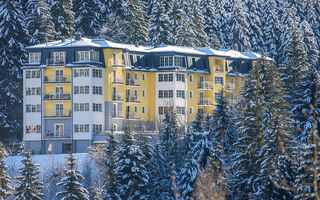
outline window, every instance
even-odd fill
[[[89,103],[75,103],[74,106],[74,111],[89,111]]]
[[[102,104],[93,103],[93,112],[102,112]]]
[[[76,61],[79,62],[90,61],[94,61],[98,62],[99,60],[99,52],[97,51],[77,51],[76,54]]]
[[[90,61],[90,51],[77,51],[76,54],[76,60],[77,62],[86,61]]]
[[[74,127],[74,132],[77,133],[82,133],[89,132],[89,124],[75,124]]]
[[[113,65],[117,65],[118,64],[117,53],[114,52],[113,55]]]
[[[89,94],[89,86],[74,86],[74,94]]]
[[[93,77],[102,78],[102,69],[93,69]]]
[[[89,69],[74,69],[74,77],[89,77]]]
[[[146,74],[144,72],[142,75],[142,80],[145,81],[146,81]]]
[[[215,72],[223,73],[224,72],[223,67],[223,65],[216,65],[215,68]]]
[[[142,113],[145,114],[146,112],[146,107],[144,105],[142,108]]]
[[[134,92],[134,96],[137,97],[138,97],[138,90],[135,90]]]
[[[93,86],[93,94],[100,95],[102,95],[102,86]]]
[[[95,133],[101,133],[102,131],[102,125],[100,124],[93,124],[92,131]]]
[[[26,125],[26,133],[41,133],[41,125]]]
[[[189,95],[191,100],[193,97],[193,91],[192,92],[191,90]]]
[[[220,93],[219,92],[215,92],[214,96],[216,103],[220,97]]]
[[[193,114],[193,107],[190,107],[189,109],[189,113],[192,114]]]
[[[41,95],[41,88],[39,87],[35,87],[37,88],[26,88],[26,94],[27,96],[32,95]]]
[[[216,76],[215,79],[215,85],[224,85],[224,77],[220,77]]]
[[[138,75],[138,73],[134,73],[134,78],[135,80],[139,80]]]
[[[41,104],[37,104],[33,105],[29,104],[26,104],[26,112],[41,112]]]
[[[138,113],[138,106],[134,106],[134,112],[137,113]]]
[[[51,52],[50,57],[49,64],[58,65],[66,64],[65,63],[65,52]]]
[[[158,106],[158,113],[159,115],[163,115],[167,113],[168,113],[171,108],[167,107],[164,107],[160,106],[159,108]]]
[[[41,57],[41,53],[39,52],[35,52],[37,53],[29,53],[29,63],[32,64],[40,64]]]
[[[142,95],[145,99],[146,95],[146,90],[141,91],[143,92]]]
[[[183,74],[177,74],[176,78],[178,82],[185,82],[185,75]]]
[[[235,83],[235,79],[233,78],[231,78],[231,84],[234,84]]]
[[[173,90],[159,90],[158,97],[159,98],[173,98]]]
[[[116,131],[117,131],[117,124],[112,124],[111,130]]]
[[[193,82],[193,75],[190,75],[190,79],[189,77],[190,82]]]
[[[185,98],[185,91],[183,90],[177,90],[176,93],[176,97],[179,98]]]
[[[178,114],[184,115],[185,113],[185,107],[176,107],[177,111],[177,115]]]
[[[160,58],[160,66],[181,66],[182,68],[183,64],[184,57],[178,56],[163,56],[161,57]]]
[[[58,137],[63,137],[64,135],[64,124],[55,124],[55,136]]]
[[[173,82],[173,74],[159,74],[158,77],[158,82]]]
[[[26,79],[36,78],[40,78],[40,70],[27,70],[26,73]]]

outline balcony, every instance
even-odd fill
[[[226,92],[234,92],[235,90],[235,84],[229,83],[227,83],[226,86]]]
[[[44,83],[47,84],[65,83],[71,83],[71,76],[62,76],[64,77],[56,76],[45,76],[44,79]]]
[[[65,58],[60,58],[62,59],[47,59],[46,62],[48,66],[65,66],[66,62],[65,63]]]
[[[198,103],[199,106],[213,106],[213,101],[211,99],[207,98],[200,98],[200,99]]]
[[[139,81],[138,80],[128,79],[126,81],[126,85],[129,86],[140,86]]]
[[[118,94],[112,94],[112,101],[118,101],[122,102],[123,100],[123,98],[121,94],[117,93]]]
[[[202,81],[198,83],[198,89],[205,90],[212,90],[213,88],[213,83],[211,82]]]
[[[71,100],[71,94],[46,94],[45,93],[44,100],[48,101],[63,100]]]
[[[126,102],[133,103],[140,103],[140,101],[139,101],[137,96],[127,96],[126,98]]]
[[[52,132],[48,132],[44,135],[44,139],[71,139],[71,135],[67,136],[63,134],[62,135],[56,134]]]
[[[119,60],[115,60],[118,62],[114,62],[112,66],[114,68],[123,68],[124,67],[123,62],[122,60],[118,59]]]
[[[117,78],[113,80],[112,84],[121,84],[121,86],[124,82],[122,77],[117,77]]]
[[[122,112],[120,111],[116,112],[113,112],[112,114],[112,118],[117,119],[123,119],[124,117]]]
[[[126,112],[126,119],[131,120],[139,120],[140,118],[139,114],[137,113],[132,113],[128,112],[127,114]]]
[[[56,111],[52,110],[46,110],[44,116],[46,118],[62,118],[71,117],[71,110]]]

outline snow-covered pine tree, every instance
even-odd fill
[[[13,189],[10,185],[10,184],[12,180],[7,174],[6,171],[8,168],[4,159],[6,157],[9,155],[3,143],[1,141],[0,144],[0,200],[4,200],[5,199],[12,194]]]
[[[214,48],[218,48],[221,46],[217,34],[216,36],[216,31],[215,29],[218,25],[217,19],[215,18],[216,14],[215,11],[217,10],[214,8],[213,1],[211,0],[203,0],[199,2],[201,3],[200,4],[204,20],[204,27],[205,25],[204,31],[206,34],[208,38],[208,43],[210,47]]]
[[[55,37],[56,34],[54,24],[52,20],[51,11],[51,10],[47,3],[43,0],[29,0],[27,4],[27,12],[26,17],[27,15],[26,21],[27,21],[26,25],[29,32],[31,36],[30,43],[31,44],[36,44],[43,43],[47,41],[52,41]]]
[[[259,166],[258,174],[256,179],[254,182],[254,189],[252,195],[252,199],[293,199],[293,194],[277,188],[271,180],[274,176],[270,174],[270,169],[275,168],[279,176],[284,177],[288,181],[293,181],[295,168],[290,162],[290,158],[286,151],[283,151],[284,148],[288,150],[293,148],[292,136],[294,135],[293,121],[289,118],[291,114],[288,108],[288,104],[283,97],[285,93],[280,77],[278,69],[272,62],[266,60],[265,56],[263,56],[254,67],[258,70],[258,76],[257,80],[259,85],[261,85],[262,90],[258,91],[262,98],[262,102],[264,109],[263,114],[264,116],[263,123],[265,127],[264,134],[261,140],[259,141],[261,148],[258,152],[258,156],[256,162]]]
[[[105,164],[105,173],[106,179],[104,185],[104,199],[107,200],[116,199],[116,193],[117,189],[116,182],[115,171],[117,166],[116,159],[116,151],[118,147],[117,141],[115,140],[113,131],[108,135],[107,140],[108,144],[106,145],[105,150],[106,157]]]
[[[248,14],[245,12],[243,2],[240,0],[235,0],[235,4],[233,10],[231,18],[232,22],[231,25],[232,41],[231,48],[241,51],[248,51],[252,48],[251,47],[249,39],[250,35],[249,29],[248,18]]]
[[[55,24],[55,31],[56,29],[58,39],[64,38],[68,38],[72,36],[74,29],[73,30],[73,25],[75,21],[74,16],[74,12],[72,11],[73,3],[72,5],[72,0],[54,0],[53,4],[51,8],[52,15],[54,24]]]
[[[154,0],[150,17],[149,38],[148,44],[153,45],[167,45],[171,43],[170,39],[173,38],[176,40],[178,39],[173,37],[171,35],[171,29],[170,25],[169,14],[165,8],[164,1],[166,0]],[[175,20],[179,21],[178,17],[180,17],[178,12],[179,10],[172,14],[175,14],[174,18],[172,19],[173,21],[174,28],[176,28],[178,23],[177,23],[173,20]],[[178,9],[175,5],[174,9]]]
[[[275,0],[270,0],[264,1],[266,0],[262,0],[259,2],[262,8],[261,8],[263,15],[261,15],[261,19],[262,25],[261,29],[263,34],[263,38],[264,46],[261,48],[264,48],[264,52],[267,56],[272,58],[275,59],[278,53],[278,48],[277,50],[278,45],[279,35],[279,29],[280,27],[278,17],[277,9],[277,5]]]
[[[312,1],[311,6],[310,8],[309,6],[309,9],[313,7],[314,9],[314,16],[310,17],[309,18],[308,20],[310,25],[313,27],[313,30],[315,34],[318,45],[319,47],[320,45],[320,1],[316,0],[318,1]],[[311,18],[314,17],[314,20],[311,21]]]
[[[82,35],[89,37],[95,37],[99,35],[102,25],[103,20],[102,19],[102,12],[103,12],[102,8],[103,8],[101,0],[74,0],[73,3],[73,10],[75,14],[75,18],[74,29],[82,33]]]
[[[260,76],[256,67],[254,67],[249,74],[243,86],[241,105],[242,103],[242,115],[238,116],[236,125],[239,140],[235,144],[235,153],[232,158],[232,165],[233,173],[229,182],[232,199],[248,199],[250,194],[253,193],[254,185],[257,178],[260,167],[256,161],[260,158],[259,153],[262,147],[261,141],[264,136],[265,127],[264,120],[264,109],[263,98],[260,93],[263,89],[257,80]]]
[[[208,37],[205,31],[205,20],[202,11],[200,3],[200,0],[191,0],[192,10],[191,14],[190,12],[192,23],[191,24],[194,34],[195,34],[194,41],[192,46],[197,47],[207,47],[208,45]]]
[[[59,186],[63,186],[63,191],[58,192],[55,196],[59,197],[61,196],[61,199],[66,200],[72,200],[76,199],[83,200],[89,200],[89,192],[84,188],[83,187],[79,181],[84,180],[84,177],[81,175],[80,170],[77,169],[78,163],[77,165],[76,159],[72,153],[71,153],[69,157],[66,160],[67,167],[64,169],[65,173],[65,177],[63,177],[59,183],[56,184]]]
[[[0,113],[0,126],[12,133],[22,133],[22,96],[23,92],[22,81],[22,71],[21,69],[22,65],[25,61],[26,56],[24,48],[28,45],[28,32],[25,25],[23,12],[18,0],[4,0],[0,2],[0,45],[1,43],[0,52],[0,64],[1,68],[0,73],[0,87],[2,88],[0,91]]]
[[[122,199],[146,199],[146,195],[149,182],[149,178],[148,173],[146,169],[144,161],[145,161],[145,157],[142,152],[140,148],[135,143],[135,141],[131,135],[129,127],[126,127],[126,129],[121,142],[117,151],[116,150],[117,159],[116,157],[117,166],[116,170],[117,184],[117,192],[121,200]]]
[[[202,132],[203,130],[203,125],[204,117],[202,112],[197,112],[196,117],[196,119],[195,120],[191,122],[192,130],[192,132]]]
[[[215,10],[213,13],[215,14],[213,18],[216,22],[216,26],[212,27],[212,28],[217,36],[219,40],[219,42],[222,48],[227,48],[228,39],[230,34],[230,32],[229,34],[231,28],[229,23],[228,22],[228,14],[229,14],[225,9],[225,0],[214,0],[213,3],[213,7]]]
[[[170,29],[169,38],[170,36],[169,43],[167,44],[176,45],[181,45],[183,40],[184,27],[185,23],[183,23],[185,18],[185,14],[181,6],[181,1],[179,0],[173,0],[172,9],[170,15]]]
[[[265,14],[261,11],[259,4],[258,6],[258,0],[246,0],[245,5],[246,3],[246,11],[248,14],[248,20],[249,28],[248,26],[249,32],[249,40],[251,47],[251,51],[256,52],[262,52],[262,49],[264,45],[263,36],[262,30],[261,29],[262,25],[260,17]]]
[[[39,165],[36,164],[32,161],[31,156],[31,152],[26,152],[22,161],[20,162],[22,162],[24,166],[23,167],[19,169],[20,173],[21,176],[16,177],[18,183],[15,188],[15,200],[41,200],[43,196],[42,192],[41,191],[43,188],[43,183],[38,180],[39,179],[39,175],[40,173],[38,169]]]
[[[219,160],[223,160],[224,164],[225,162],[227,168],[230,164],[230,160],[232,155],[232,150],[233,144],[237,141],[237,137],[235,133],[234,134],[233,123],[230,108],[227,98],[223,90],[221,90],[217,102],[216,107],[213,113],[209,134],[213,142],[214,146],[215,155]]]
[[[308,21],[304,20],[300,25],[299,29],[301,30],[304,44],[305,44],[305,48],[307,53],[307,63],[312,66],[315,67],[319,66],[318,65],[319,52],[319,48],[317,43],[315,35]]]

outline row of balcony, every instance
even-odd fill
[[[52,84],[61,83],[71,83],[71,76],[45,76],[44,79],[44,83],[47,84],[54,83]]]

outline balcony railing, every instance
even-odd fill
[[[141,119],[140,118],[140,115],[137,113],[132,113],[128,112],[130,113],[126,113],[126,119],[137,120]]]
[[[211,82],[202,81],[198,83],[198,89],[211,90],[213,89],[213,83]]]
[[[45,94],[44,99],[45,100],[71,100],[71,94]]]
[[[62,76],[64,77],[56,76],[45,76],[44,81],[44,83],[71,83],[71,76]]]
[[[213,105],[213,101],[211,99],[207,98],[200,98],[199,102],[198,103],[199,106],[212,106]]]
[[[54,59],[50,58],[52,59],[47,59],[46,61],[48,66],[64,66],[66,62],[65,63],[65,58],[63,59]]]
[[[71,110],[56,111],[52,110],[46,110],[44,116],[44,117],[49,118],[67,117],[71,117]]]
[[[127,96],[126,98],[126,102],[138,103],[141,101],[139,101],[137,96]]]
[[[113,63],[112,66],[112,67],[117,68],[122,67],[120,68],[124,67],[123,62],[121,59],[118,59],[117,62]]]
[[[112,94],[112,101],[123,101],[123,98],[121,94],[117,93],[118,94]]]
[[[138,80],[128,79],[126,81],[126,85],[131,86],[140,86],[140,85]]]
[[[124,114],[120,111],[117,112],[113,113],[112,114],[112,118],[124,118],[123,115]]]
[[[113,80],[112,84],[123,84],[124,82],[122,77],[117,77],[117,78]]]
[[[229,83],[227,83],[226,86],[226,92],[234,92],[235,90],[235,84]]]
[[[63,134],[58,134],[51,132],[47,132],[44,136],[45,139],[55,139],[59,138],[66,139],[71,138],[71,134],[70,136],[67,136]]]

